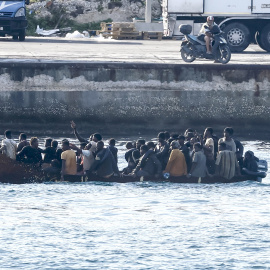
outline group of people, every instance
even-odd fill
[[[240,141],[233,138],[233,129],[229,127],[224,129],[224,136],[219,139],[214,133],[211,127],[206,128],[202,136],[192,129],[187,129],[183,135],[171,134],[168,132],[159,132],[156,144],[152,141],[147,142],[142,139],[138,139],[136,143],[130,142],[126,142],[126,149],[125,158],[127,165],[120,174],[118,167],[118,150],[115,146],[115,139],[110,139],[107,147],[104,146],[101,134],[97,133],[92,134],[88,140],[80,136],[77,130],[76,124],[72,121],[71,124],[74,134],[80,143],[80,148],[71,143],[66,139],[62,140],[61,148],[58,148],[58,142],[50,138],[45,140],[44,150],[39,147],[39,142],[37,137],[32,137],[28,143],[26,134],[20,133],[18,145],[12,138],[12,134],[9,130],[5,132],[5,137],[2,141],[0,151],[11,159],[26,163],[42,169],[49,178],[59,176],[63,179],[65,175],[75,175],[79,174],[88,175],[95,174],[103,178],[108,178],[114,175],[122,176],[127,175],[135,177],[150,176],[159,178],[163,176],[167,178],[171,176],[201,177],[217,175],[230,180],[235,175],[258,171],[257,159],[252,151],[247,151],[243,158],[244,148]]]
[[[128,150],[125,156],[128,166],[124,169],[124,173],[127,173],[133,176],[151,176],[155,175],[158,177],[162,172],[165,177],[174,176],[181,176],[185,175],[189,178],[191,177],[220,176],[226,179],[230,179],[242,173],[256,172],[258,170],[257,159],[251,151],[248,151],[243,158],[244,148],[240,141],[232,138],[233,134],[233,130],[230,126],[224,129],[224,136],[219,139],[214,133],[212,127],[207,127],[202,136],[192,129],[187,129],[184,135],[172,134],[170,136],[169,132],[160,132],[158,135],[158,142],[156,145],[152,142],[146,142],[143,140],[138,140],[133,148],[131,142],[126,145]]]

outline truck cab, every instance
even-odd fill
[[[29,0],[10,0],[8,1],[0,1],[0,36],[4,37],[8,35],[8,36],[12,36],[14,40],[20,39],[18,40],[23,41],[25,40],[25,34],[27,26],[26,12],[25,5],[29,4]]]

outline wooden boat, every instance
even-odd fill
[[[64,177],[64,181],[69,182],[114,182],[118,183],[141,182],[145,182],[149,181],[154,182],[160,182],[183,183],[200,183],[204,184],[223,183],[230,183],[246,181],[250,180],[251,181],[261,181],[260,177],[253,175],[242,175],[236,176],[231,179],[226,179],[222,177],[217,176],[211,177],[206,177],[202,178],[194,177],[187,178],[186,176],[176,177],[170,177],[169,179],[150,177],[135,177],[129,176],[113,176],[109,178],[102,178],[95,175],[88,176],[72,175],[67,175]]]
[[[69,182],[112,182],[123,183],[136,182],[149,181],[160,182],[183,183],[203,183],[207,184],[220,183],[227,183],[240,182],[249,180],[254,181],[259,181],[266,176],[266,173],[261,172],[261,173],[253,175],[242,175],[236,176],[231,179],[226,179],[218,176],[201,178],[193,177],[187,178],[186,176],[176,177],[169,177],[169,179],[150,177],[137,177],[135,178],[131,176],[113,176],[109,178],[102,178],[96,175],[92,174],[87,176],[77,175],[67,175],[64,177],[64,181]],[[8,158],[4,155],[0,154],[0,183],[21,184],[28,183],[32,183],[55,182],[60,181],[60,174],[50,178],[46,177],[40,169],[14,161]],[[266,165],[267,168],[267,162]]]
[[[42,172],[38,169],[32,166],[17,162],[9,158],[2,154],[0,154],[0,182],[2,183],[23,184],[23,183],[44,182],[44,177]]]

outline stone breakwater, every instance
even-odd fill
[[[127,133],[132,130],[144,132],[163,129],[180,130],[187,127],[202,126],[218,126],[223,127],[228,125],[240,127],[247,132],[251,127],[267,131],[270,118],[270,67],[266,65],[195,65],[111,63],[74,63],[68,62],[28,63],[11,62],[1,64],[0,71],[0,123],[3,131],[7,127],[20,131],[56,133],[66,132],[70,130],[69,121],[73,119],[79,123],[83,132],[98,130],[102,131],[108,129],[112,133]]]

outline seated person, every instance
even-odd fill
[[[52,160],[55,159],[56,159],[56,153],[58,145],[58,142],[54,140],[54,141],[52,140],[50,145],[45,148],[42,152],[44,155],[45,153],[42,166],[44,168],[50,166]]]
[[[191,160],[189,148],[185,145],[185,135],[184,137],[183,135],[178,137],[178,141],[180,146],[179,148],[184,155],[187,166],[187,172],[189,172],[191,168]]]
[[[205,41],[206,44],[207,54],[212,54],[211,42],[212,34],[211,29],[212,31],[213,26],[219,27],[218,26],[214,21],[214,17],[212,16],[208,16],[207,18],[207,22],[203,24],[199,33],[198,38],[199,40],[204,41]]]
[[[236,147],[236,155],[240,168],[243,168],[243,161],[244,147],[240,141],[234,138],[232,139],[234,140]]]
[[[135,177],[148,176],[153,176],[157,177],[161,175],[161,172],[162,168],[161,164],[153,150],[149,150],[147,146],[146,145],[142,145],[140,149],[141,157],[139,160],[138,164],[135,169],[134,169],[130,175]]]
[[[239,164],[238,164],[235,152],[228,150],[227,151],[227,146],[225,142],[219,144],[219,150],[216,161],[216,166],[215,175],[221,176],[222,177],[226,179],[230,179],[234,177],[235,175],[240,174]]]
[[[115,174],[119,175],[119,171],[114,157],[109,148],[104,148],[104,144],[103,141],[98,141],[97,144],[97,150],[95,159],[88,172],[88,174],[95,173],[99,176],[103,178],[109,178]]]
[[[61,179],[64,180],[64,176],[67,175],[76,175],[77,173],[76,154],[73,150],[70,149],[69,141],[66,139],[65,138],[62,142],[62,149],[63,151],[61,155],[62,165],[61,175]]]
[[[169,159],[166,167],[164,173],[168,173],[172,176],[179,176],[186,175],[187,173],[187,167],[184,155],[179,149],[180,145],[178,141],[175,140],[171,142],[171,151]]]
[[[42,157],[41,152],[42,154],[42,149],[39,148],[39,145],[38,138],[34,137],[33,136],[30,140],[30,145],[28,146],[23,147],[23,149],[18,153],[17,154],[17,160],[25,163],[32,164],[38,166],[40,166],[42,161]]]
[[[59,161],[56,159],[55,159],[51,161],[50,166],[46,167],[43,171],[45,175],[46,181],[49,181],[54,179],[59,180],[61,177],[61,167]]]
[[[118,163],[118,158],[117,156],[118,150],[115,146],[116,140],[115,142],[115,138],[114,140],[113,138],[109,140],[109,147],[108,147],[113,155],[115,159],[116,163]]]
[[[132,171],[136,166],[136,164],[133,158],[133,152],[137,149],[135,148],[134,147],[134,146],[132,142],[127,142],[126,145],[126,149],[128,150],[125,154],[125,160],[127,161],[128,165],[127,167],[123,169],[123,173],[126,174],[128,174],[132,172]]]
[[[209,127],[205,129],[203,139],[203,147],[204,153],[206,157],[206,163],[208,171],[210,174],[214,174],[215,172],[215,162],[214,158],[215,154],[214,149],[214,141],[212,137],[213,131],[213,129]]]
[[[24,146],[28,146],[29,144],[29,142],[27,140],[27,135],[24,133],[20,133],[19,138],[19,143],[17,148],[17,152],[20,152]]]
[[[166,139],[165,134],[164,132],[160,132],[158,135],[158,143],[155,148],[155,151],[156,155],[160,162],[163,170],[165,169],[169,158],[169,144],[166,142],[165,137]]]
[[[136,142],[136,150],[132,152],[132,157],[135,163],[135,167],[137,165],[141,156],[140,151],[140,147],[143,145],[145,145],[145,140],[143,139],[138,139]]]
[[[83,174],[85,174],[87,173],[94,162],[95,160],[95,155],[97,144],[93,141],[92,141],[89,143],[82,149],[82,148],[83,147],[79,148],[73,144],[70,144],[71,149],[75,150],[81,157],[81,162],[83,169]],[[82,144],[81,145],[82,147]]]
[[[204,154],[203,150],[203,146],[200,143],[196,142],[198,143],[194,143],[193,148],[194,149],[194,153],[192,159],[192,164],[191,169],[188,175],[187,176],[188,178],[192,176],[193,177],[205,177],[208,173],[206,165],[206,157]]]
[[[16,154],[17,146],[16,142],[12,139],[12,134],[10,130],[6,130],[5,133],[5,137],[2,141],[2,142],[1,146],[0,151],[8,157],[14,160],[16,159]]]
[[[251,151],[247,151],[244,156],[243,167],[242,172],[245,174],[249,174],[249,172],[258,172],[258,166],[257,161],[259,161],[260,160],[256,157],[255,157],[253,152]]]

